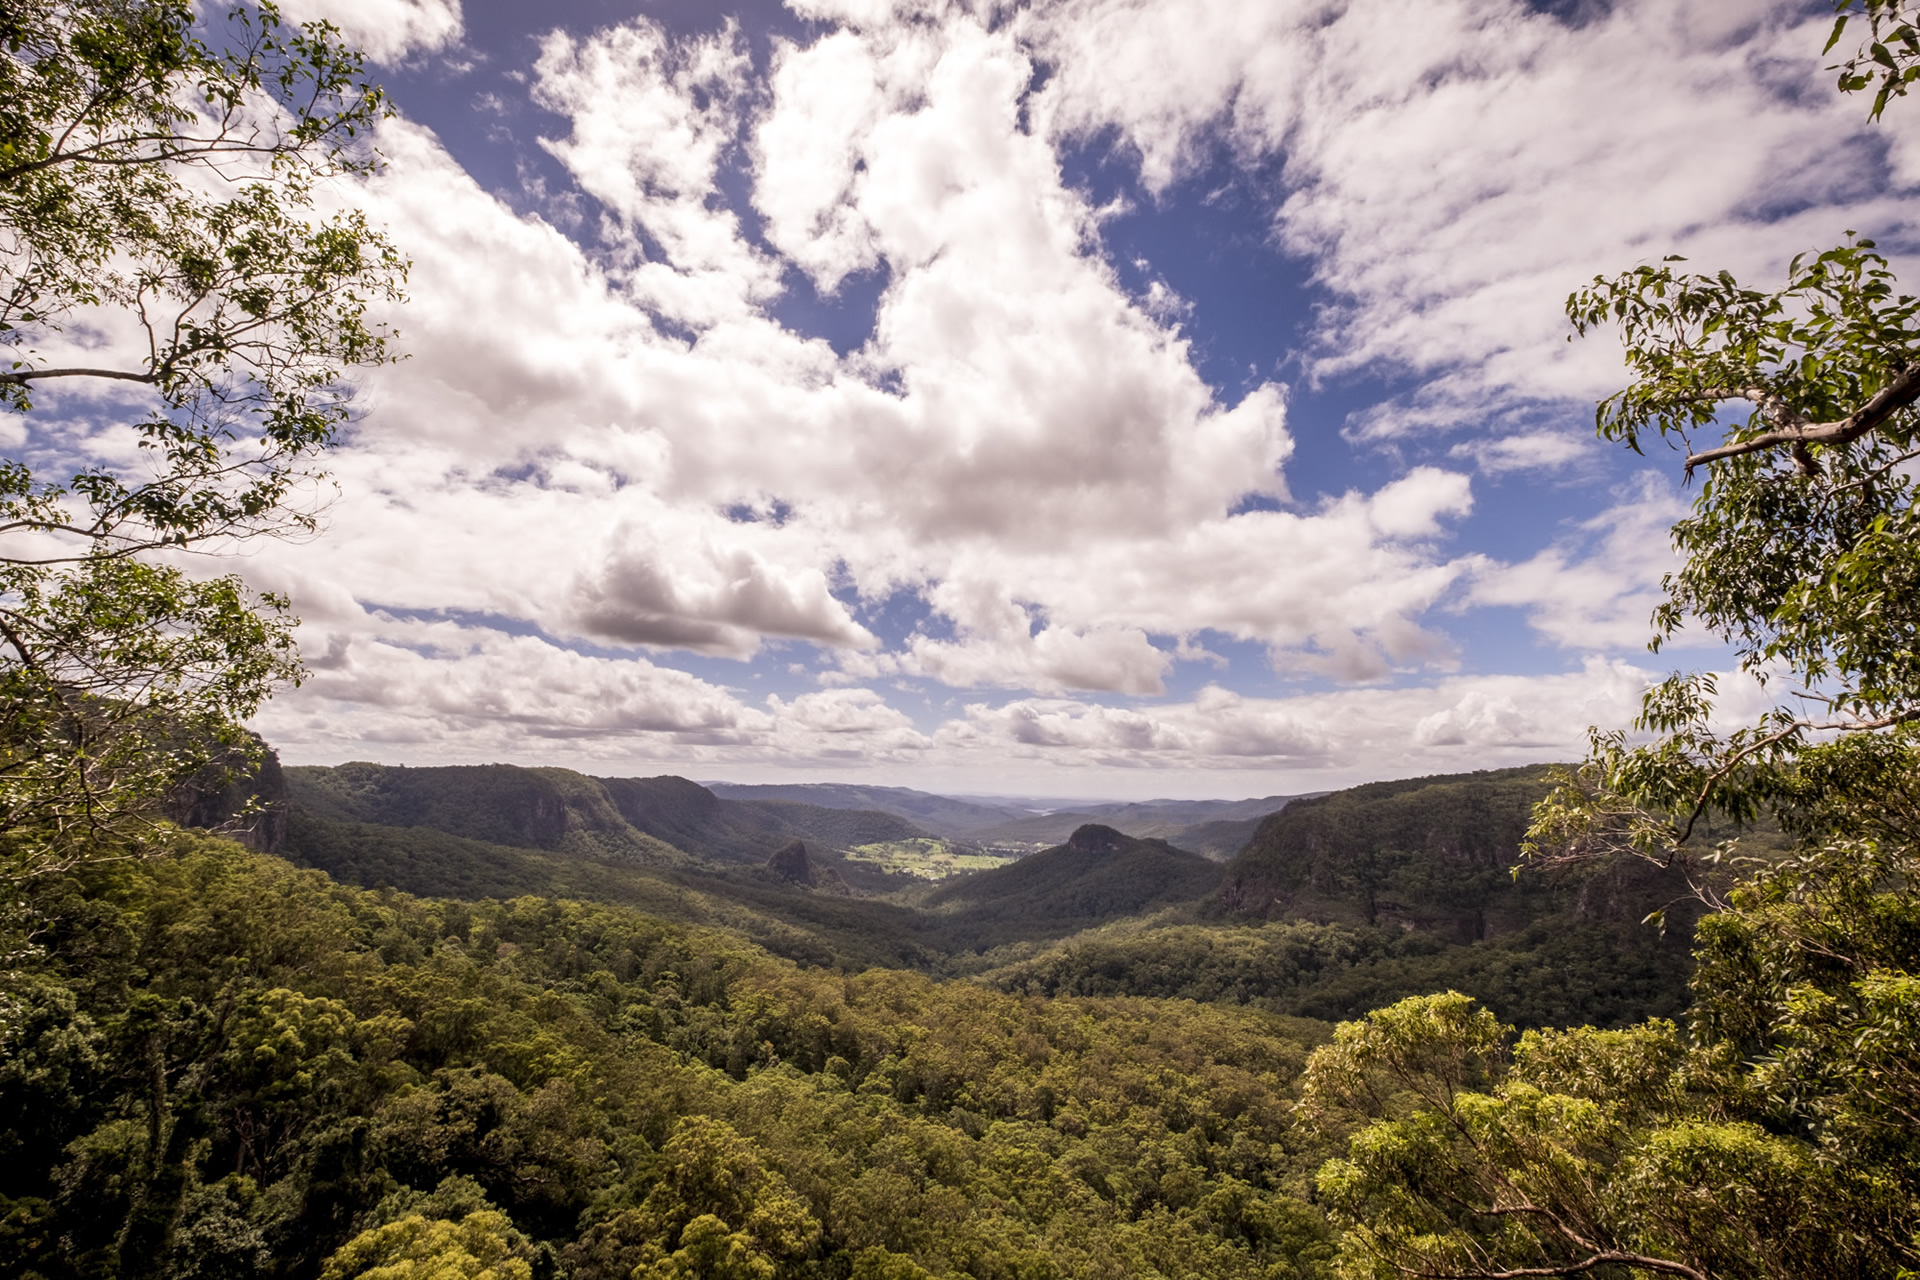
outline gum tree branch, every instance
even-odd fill
[[[151,385],[158,381],[157,375],[151,371],[145,372],[77,367],[67,368],[18,370],[0,374],[0,384],[24,386],[31,382],[54,378],[85,377],[127,381]]]
[[[1689,477],[1696,467],[1727,458],[1746,455],[1785,445],[1800,450],[1811,444],[1846,444],[1865,435],[1881,426],[1896,413],[1920,399],[1920,363],[1903,369],[1856,412],[1843,419],[1822,423],[1796,423],[1741,441],[1689,455],[1683,466]],[[1713,398],[1752,398],[1747,389],[1734,395]]]

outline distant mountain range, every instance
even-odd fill
[[[1239,801],[1161,801],[1091,805],[1040,815],[1010,803],[988,804],[902,788],[817,784],[781,786],[703,785],[678,777],[596,778],[563,769],[501,765],[410,768],[356,762],[334,767],[296,766],[279,771],[309,830],[313,821],[424,829],[491,844],[658,866],[685,865],[687,857],[721,864],[760,865],[773,851],[797,840],[805,842],[857,888],[882,891],[900,887],[893,878],[843,859],[848,850],[932,838],[1024,852],[1064,843],[1080,827],[1095,823],[1136,838],[1174,842],[1221,862],[1243,847],[1263,817],[1287,805],[1287,796]]]
[[[989,844],[1055,845],[1067,840],[1075,829],[1090,823],[1109,826],[1137,838],[1159,838],[1221,861],[1229,857],[1249,840],[1260,821],[1298,797],[1280,795],[1234,801],[1077,802],[1050,808],[1044,799],[949,797],[904,788],[825,784],[742,784],[714,782],[705,785],[716,795],[745,802],[794,801],[832,808],[878,810],[914,822],[931,834]]]
[[[406,768],[357,762],[335,767],[297,766],[283,769],[293,809],[304,817],[298,829],[311,834],[315,821],[395,828],[424,828],[484,843],[666,868],[700,862],[757,867],[782,847],[798,840],[829,856],[857,846],[921,838],[929,833],[895,814],[778,800],[744,801],[721,798],[703,786],[678,777],[596,778],[563,769],[503,765]],[[885,889],[871,871],[843,864],[835,869],[858,887]]]
[[[1576,879],[1514,873],[1529,811],[1547,787],[1540,768],[1403,780],[1308,797],[1086,805],[1056,815],[893,787],[701,785],[679,777],[595,778],[568,770],[501,765],[413,769],[357,763],[263,771],[258,781],[279,853],[347,881],[448,898],[563,897],[627,904],[666,919],[731,930],[799,963],[857,970],[876,965],[976,976],[1007,989],[1055,993],[1167,995],[1257,1003],[1278,1013],[1340,1018],[1408,994],[1454,986],[1522,1023],[1612,1025],[1685,1007],[1686,929],[1663,934],[1636,922],[1686,894],[1672,874],[1634,866]],[[933,846],[948,866],[992,864],[977,848],[999,842],[1037,846],[1014,862],[933,883],[881,869],[871,852],[889,849],[891,868]]]
[[[841,784],[739,784],[711,781],[705,787],[719,797],[748,802],[796,802],[843,810],[870,810],[892,814],[920,826],[927,833],[957,838],[1031,814],[1031,810],[933,794],[906,788]]]

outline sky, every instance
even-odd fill
[[[959,792],[1123,798],[1282,795],[1386,778],[1578,758],[1589,726],[1624,727],[1651,678],[1728,659],[1711,644],[1645,651],[1673,520],[1687,505],[1677,454],[1635,455],[1593,438],[1593,403],[1624,384],[1616,336],[1570,341],[1563,301],[1586,281],[1673,253],[1771,288],[1794,254],[1867,232],[1900,257],[1914,244],[1920,136],[1895,113],[1876,127],[1821,67],[1830,7],[1768,0],[1033,0],[549,0],[283,0],[289,17],[326,17],[369,53],[398,113],[381,130],[382,174],[327,196],[364,209],[412,259],[398,365],[364,372],[319,537],[250,547],[240,570],[294,601],[309,678],[271,701],[255,723],[288,763],[517,763],[741,781],[863,781]]]

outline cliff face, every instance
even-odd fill
[[[408,828],[422,827],[492,844],[611,859],[661,863],[685,861],[677,849],[629,825],[599,782],[570,770],[499,765],[408,768],[357,762],[330,768],[300,767],[288,771],[293,799],[304,812],[320,820]]]
[[[1593,924],[1630,924],[1686,889],[1673,873],[1639,865],[1606,867],[1576,878],[1512,873],[1524,861],[1520,849],[1533,806],[1548,791],[1543,769],[1536,767],[1379,783],[1294,802],[1262,823],[1245,849],[1230,862],[1216,905],[1225,915],[1379,926],[1433,934],[1450,942],[1471,943],[1509,934],[1550,915]]]
[[[844,895],[851,891],[834,868],[812,861],[804,841],[794,840],[774,852],[766,862],[765,869],[785,882],[811,889]]]
[[[261,744],[263,754],[257,766],[245,768],[238,753],[212,763],[170,797],[163,810],[165,817],[179,825],[216,832],[259,852],[279,854],[285,846],[290,798],[287,779],[275,752]]]

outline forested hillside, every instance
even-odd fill
[[[163,861],[101,864],[35,886],[42,957],[16,977],[0,1090],[9,1146],[0,1173],[0,1271],[27,1276],[339,1276],[462,1256],[503,1276],[925,1277],[1327,1275],[1335,1236],[1308,1188],[1340,1130],[1296,1119],[1297,1076],[1330,1022],[1439,985],[1471,991],[1523,1026],[1581,1019],[1615,1026],[1680,1009],[1681,939],[1569,927],[1560,890],[1519,893],[1548,914],[1529,924],[1513,902],[1489,913],[1504,929],[1474,940],[1407,890],[1464,865],[1501,874],[1470,881],[1493,898],[1518,853],[1512,812],[1540,787],[1534,773],[1429,779],[1342,793],[1279,822],[1231,866],[1095,825],[1013,866],[945,883],[916,906],[809,890],[769,867],[711,864],[689,851],[637,859],[573,774],[491,770],[291,770],[290,852],[367,890],[208,838]],[[1297,880],[1294,908],[1329,908],[1328,919],[1237,909],[1234,886],[1279,867]],[[1365,896],[1328,869],[1391,867],[1399,915],[1369,924],[1351,914]],[[435,828],[433,821],[514,841],[500,844]]]
[[[502,1277],[795,1278],[1329,1276],[1337,1234],[1311,1186],[1354,1122],[1298,1106],[1300,1072],[1333,1023],[1446,987],[1477,998],[1511,1025],[1614,1027],[1685,1014],[1689,936],[1637,923],[1671,896],[1672,871],[1514,875],[1526,816],[1548,785],[1539,769],[1406,780],[1290,803],[1228,865],[1092,824],[1059,847],[898,900],[846,893],[794,841],[754,865],[671,846],[627,819],[738,841],[776,830],[796,805],[728,802],[677,778],[623,786],[557,770],[352,768],[286,770],[285,850],[315,871],[205,837],[162,861],[97,863],[34,884],[37,959],[13,975],[0,1089],[8,1146],[0,1174],[0,1271],[25,1276],[326,1276],[449,1274]],[[840,811],[856,831],[899,818]]]
[[[1096,923],[1194,901],[1215,889],[1220,867],[1199,856],[1173,848],[1161,840],[1136,840],[1105,826],[1085,824],[1065,843],[1007,866],[943,884],[922,903],[929,910],[952,920],[984,946],[1069,932]]]
[[[517,771],[485,807],[463,811],[457,823],[519,844],[487,843],[433,828],[328,820],[308,808],[314,778],[328,782],[317,803],[334,804],[344,776],[400,777],[415,807],[350,811],[411,816],[453,811],[501,770],[382,770],[352,765],[335,771],[294,769],[287,854],[354,884],[466,899],[538,894],[625,904],[670,919],[735,930],[774,954],[839,968],[900,964],[936,976],[983,975],[999,988],[1039,994],[1133,995],[1231,1001],[1289,1015],[1347,1018],[1406,995],[1451,987],[1471,994],[1523,1027],[1574,1021],[1615,1026],[1684,1009],[1688,968],[1685,887],[1673,874],[1626,867],[1567,876],[1515,875],[1527,808],[1547,790],[1540,769],[1404,780],[1296,802],[1261,826],[1258,838],[1225,867],[1169,845],[1090,824],[1064,845],[926,889],[834,856],[830,845],[807,844],[809,860],[854,886],[852,897],[808,889],[764,868],[779,845],[769,838],[754,857],[703,858],[704,848],[753,849],[761,833],[781,833],[792,802],[728,802],[683,779],[595,780],[559,771]],[[507,809],[508,799],[565,812],[552,773],[573,789],[599,786],[640,824],[679,835],[689,853],[640,861],[584,843],[542,848],[525,831],[547,832]],[[900,819],[871,811],[825,810],[861,830]],[[1674,904],[1676,926],[1662,931],[1639,923],[1648,913]]]
[[[844,810],[792,802],[746,802],[723,799],[702,786],[677,777],[593,778],[568,770],[500,765],[413,769],[354,762],[336,767],[302,767],[285,771],[293,804],[315,818],[396,827],[423,827],[491,843],[659,863],[683,862],[682,852],[721,862],[754,864],[791,839],[809,840],[835,850],[879,841],[912,839],[927,834],[903,819],[874,810]]]
[[[296,806],[289,817],[287,854],[295,862],[327,872],[347,884],[471,900],[529,895],[585,899],[629,906],[671,920],[735,930],[777,954],[815,964],[856,968],[877,964],[924,968],[937,964],[947,941],[924,915],[892,902],[818,894],[797,888],[757,866],[702,865],[687,857],[683,866],[663,866],[577,857],[467,839],[431,829],[333,822],[313,817]]]
[[[1110,916],[1144,916],[1089,929],[1055,944],[1003,950],[989,978],[1004,989],[1039,994],[1132,994],[1241,1002],[1292,1014],[1338,1020],[1425,991],[1453,989],[1471,994],[1522,1027],[1577,1023],[1617,1027],[1648,1016],[1678,1016],[1688,1002],[1690,923],[1698,911],[1682,872],[1626,863],[1559,875],[1517,874],[1530,809],[1549,792],[1545,769],[1535,768],[1371,784],[1293,803],[1263,822],[1250,844],[1225,866],[1186,882],[1210,891],[1172,910],[1142,882],[1131,909]],[[1047,916],[1046,894],[1002,903],[1009,919]],[[1025,870],[1024,865],[943,890],[956,899]],[[1103,895],[1119,892],[1088,864],[1087,884]],[[1673,914],[1665,931],[1641,923],[1663,907]]]
[[[383,1264],[395,1275],[624,1276],[1316,1276],[1329,1252],[1328,1229],[1303,1192],[1325,1143],[1289,1124],[1288,1094],[1320,1027],[1241,1009],[1141,999],[1034,1000],[897,971],[800,969],[738,939],[611,907],[533,898],[473,905],[353,889],[211,840],[163,861],[105,865],[38,886],[47,957],[16,990],[0,1072],[0,1271],[15,1276],[351,1276]]]

